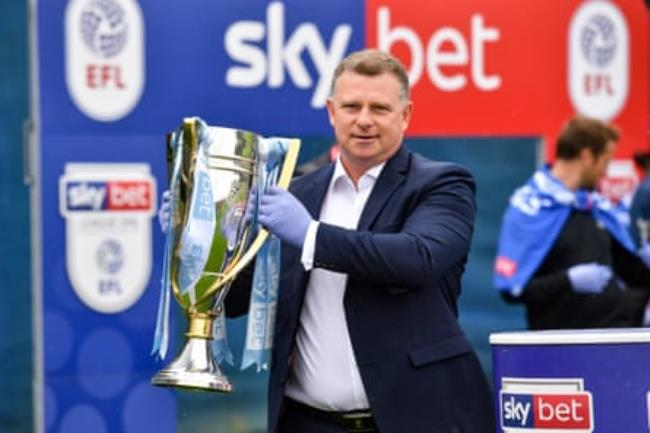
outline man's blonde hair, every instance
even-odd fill
[[[410,90],[408,76],[403,65],[397,58],[386,52],[376,49],[365,49],[363,50],[354,52],[343,59],[335,70],[332,82],[331,91],[333,94],[335,86],[337,80],[343,72],[348,71],[367,76],[376,76],[385,73],[389,73],[396,77],[400,85],[400,98],[404,103],[410,100]]]

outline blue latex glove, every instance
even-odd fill
[[[289,192],[276,186],[270,188],[261,198],[258,213],[258,222],[265,226],[269,231],[277,236],[283,241],[299,248],[302,248],[308,227],[312,219],[309,213],[299,200],[297,199]]]
[[[163,194],[161,199],[161,203],[157,214],[160,227],[162,232],[166,234],[169,229],[170,225],[171,213],[171,192],[167,189]]]
[[[641,259],[647,267],[650,267],[650,243],[644,242],[638,251],[638,254]]]
[[[575,292],[588,294],[601,293],[612,277],[613,274],[611,268],[608,266],[597,263],[585,263],[572,266],[572,267],[567,270],[568,277]]]

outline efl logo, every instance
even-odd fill
[[[134,0],[71,0],[68,4],[65,17],[66,57],[66,83],[73,101],[84,114],[98,121],[112,121],[120,119],[130,113],[140,99],[144,85],[144,51],[143,20],[139,4]]]
[[[629,29],[624,16],[614,2],[596,0],[581,3],[574,14],[570,24],[568,45],[569,59],[568,83],[570,98],[576,110],[582,114],[605,120],[615,118],[627,101],[629,86]]]
[[[65,203],[63,207],[65,213],[79,211],[152,211],[152,186],[150,182],[144,181],[109,181],[105,182],[91,181],[70,181],[65,184]]]

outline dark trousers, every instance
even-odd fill
[[[319,411],[302,406],[285,400],[276,433],[352,433],[356,432],[363,433],[380,433],[376,428],[359,430],[351,429],[324,413],[319,413]]]

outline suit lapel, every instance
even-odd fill
[[[329,164],[326,168],[315,173],[314,174],[312,179],[304,185],[292,191],[301,201],[314,219],[318,220],[319,218],[321,206],[327,191],[334,168],[334,164]]]
[[[384,207],[395,190],[405,179],[405,174],[408,170],[409,156],[409,151],[402,145],[397,153],[390,159],[386,163],[382,171],[364,208],[358,224],[358,231],[368,230]]]
[[[300,182],[292,184],[291,191],[303,204],[310,214],[315,220],[319,219],[321,207],[329,185],[330,180],[334,170],[334,164],[329,164],[328,166],[309,175],[312,178],[303,183]],[[303,265],[294,266],[293,272],[300,272],[301,282],[296,285],[292,285],[280,288],[280,295],[284,300],[278,308],[285,309],[290,309],[293,313],[289,316],[298,319],[303,301],[309,273],[304,271]]]

